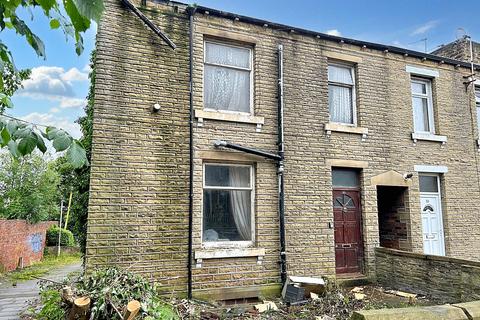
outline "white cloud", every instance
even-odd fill
[[[429,21],[422,25],[416,28],[410,35],[413,36],[424,34],[437,26],[439,22],[438,20],[431,20],[433,21]]]
[[[76,67],[69,69],[68,71],[61,75],[61,78],[66,81],[87,81],[88,79],[88,73],[79,71]]]
[[[83,72],[87,73],[87,74],[91,72],[92,69],[91,68],[90,63],[87,63],[82,69]]]
[[[78,139],[82,136],[79,125],[71,120],[65,117],[57,116],[53,114],[49,113],[42,113],[34,112],[20,118],[26,121],[38,124],[49,126],[53,126],[57,128],[60,128],[68,132],[73,137]]]
[[[325,33],[329,35],[331,35],[341,37],[342,35],[340,31],[336,29],[330,29],[332,30],[327,30]]]
[[[60,109],[59,109],[55,107],[53,108],[51,108],[50,111],[52,113],[56,113],[60,112]]]
[[[75,97],[74,87],[73,83],[88,81],[88,73],[79,71],[77,68],[72,68],[66,71],[64,68],[53,66],[41,66],[33,68],[30,78],[23,82],[23,89],[18,90],[18,95],[25,96],[35,99],[45,99],[60,102],[60,108],[78,108],[83,106],[85,102],[85,99],[80,99]]]

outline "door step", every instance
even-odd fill
[[[372,283],[371,279],[366,276],[366,275],[359,273],[347,273],[345,274],[340,274],[336,275],[336,280],[337,284],[341,287],[351,287],[367,285]]]

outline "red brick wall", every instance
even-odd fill
[[[23,265],[26,266],[30,265],[34,262],[41,260],[43,256],[43,251],[45,246],[46,232],[47,229],[56,222],[51,221],[34,224],[30,224],[24,220],[0,220],[0,270],[9,271],[16,269],[19,263],[20,258],[23,258]]]

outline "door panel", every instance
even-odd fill
[[[335,241],[336,273],[354,273],[362,271],[363,257],[363,246],[361,232],[361,222],[360,199],[360,195],[358,190],[346,189],[341,189],[335,188],[333,191],[333,209],[334,213]]]
[[[442,215],[440,198],[440,194],[422,193],[420,195],[423,234],[424,248],[424,253],[434,255],[445,255],[443,234]]]

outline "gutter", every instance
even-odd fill
[[[193,108],[193,43],[194,21],[194,16],[197,8],[189,6],[187,10],[189,18],[189,197],[188,238],[188,258],[187,267],[188,271],[187,288],[187,295],[188,299],[192,299],[192,270],[193,248],[193,177],[194,179],[193,173],[194,167],[193,163],[194,159],[193,130],[194,117]]]

